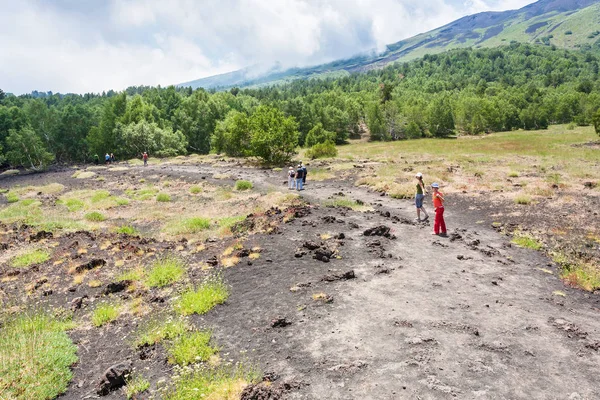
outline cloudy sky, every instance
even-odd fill
[[[0,86],[4,91],[19,94],[35,90],[44,91],[86,93],[111,89],[120,90],[132,85],[162,85],[175,84],[259,64],[265,66],[279,61],[284,67],[312,65],[350,56],[375,48],[383,50],[386,45],[445,24],[465,15],[488,10],[502,10],[519,8],[534,1],[529,0],[212,0],[0,0],[2,20],[0,24]]]

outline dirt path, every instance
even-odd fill
[[[361,213],[338,209],[318,208],[308,217],[298,219],[282,228],[282,234],[262,238],[269,257],[251,266],[228,270],[227,277],[233,287],[233,294],[226,307],[208,316],[205,321],[218,327],[216,337],[229,348],[245,349],[265,370],[274,372],[295,383],[298,388],[287,393],[289,399],[431,399],[450,398],[600,399],[597,373],[600,363],[600,297],[568,289],[549,271],[553,268],[540,253],[510,246],[507,238],[497,233],[487,224],[476,224],[476,215],[456,215],[451,200],[448,205],[447,220],[452,234],[450,239],[429,236],[431,227],[413,224],[414,212],[410,202],[394,200],[356,188],[345,182],[310,183],[302,196],[315,204],[341,192],[350,198],[374,205],[375,212]],[[326,264],[312,258],[309,254],[297,259],[294,252],[307,240],[319,241],[318,233],[344,234],[345,238],[337,241],[340,257]],[[224,172],[253,181],[260,188],[282,185],[283,178],[270,171],[252,173],[232,167],[214,169],[207,166],[192,167],[169,167],[173,172],[190,174]],[[390,227],[396,239],[363,236],[363,230],[381,225]],[[324,275],[354,270],[357,279],[328,283],[320,280]],[[269,328],[269,320],[284,315],[292,324],[284,328]],[[316,303],[310,296],[322,292],[334,297],[334,302],[327,304]],[[289,291],[299,283],[305,283],[296,291]]]

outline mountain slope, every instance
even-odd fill
[[[455,48],[474,47],[496,47],[514,41],[573,49],[582,48],[600,47],[600,0],[542,0],[519,9],[501,12],[485,12],[465,17],[439,28],[387,46],[387,50],[380,55],[368,54],[317,66],[284,70],[274,68],[262,73],[254,67],[184,83],[178,86],[214,88],[242,87],[281,83],[295,79],[318,78],[338,76],[380,68],[392,62],[405,61]]]

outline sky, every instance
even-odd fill
[[[72,93],[100,92],[111,89],[120,90],[133,85],[170,85],[227,72],[254,65],[269,66],[277,62],[286,67],[314,65],[352,56],[371,49],[384,50],[386,45],[441,26],[463,16],[483,11],[516,9],[534,1],[530,0],[368,0],[0,0],[2,20],[0,27],[0,88],[9,93],[22,94],[33,90]]]

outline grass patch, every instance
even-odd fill
[[[173,339],[185,333],[189,330],[189,326],[185,321],[180,319],[174,320],[164,320],[156,318],[147,323],[143,328],[138,331],[135,341],[135,346],[140,347],[146,345],[153,345],[164,340]]]
[[[580,288],[591,292],[600,289],[600,267],[588,261],[582,260],[575,256],[566,254],[561,252],[552,253],[552,258],[562,269],[561,277],[565,283],[571,286]]]
[[[63,201],[59,201],[59,203],[61,203],[66,206],[69,212],[75,212],[80,210],[84,208],[85,204],[84,202],[78,199],[71,198]]]
[[[156,260],[148,273],[146,280],[146,285],[149,287],[163,287],[179,281],[183,276],[185,272],[185,265],[183,261],[175,256],[170,255]]]
[[[170,202],[171,200],[171,196],[165,193],[159,193],[156,197],[156,201],[159,202]]]
[[[246,368],[241,365],[231,368],[222,367],[212,368],[202,365],[198,365],[191,368],[189,367],[177,369],[172,384],[163,395],[163,400],[187,400],[196,399],[219,400],[230,400],[239,399],[244,388],[250,383],[258,382],[260,379],[260,373],[255,370]]]
[[[518,233],[513,236],[512,243],[513,243],[520,247],[532,249],[538,251],[542,249],[544,243],[542,243],[532,236],[525,234]]]
[[[99,190],[94,192],[90,199],[91,203],[98,203],[111,197],[110,192],[109,192],[105,190]]]
[[[202,188],[199,186],[195,185],[190,187],[190,193],[193,194],[198,194],[202,192]]]
[[[212,335],[210,331],[197,331],[184,335],[178,336],[167,349],[169,356],[169,362],[184,366],[201,361],[208,361],[211,356],[218,353],[218,349],[210,345],[211,337]]]
[[[117,319],[120,314],[120,308],[118,305],[105,303],[98,306],[94,311],[91,318],[92,322],[94,326],[99,327],[107,323],[112,322]]]
[[[9,191],[5,196],[8,203],[15,203],[19,201],[19,196],[15,193],[11,191]]]
[[[158,191],[157,189],[151,186],[148,186],[147,188],[134,190],[129,189],[124,192],[130,197],[135,200],[143,201],[152,199],[153,198],[157,195]]]
[[[65,332],[75,326],[70,320],[60,320],[42,313],[30,315],[22,314],[12,319],[4,321],[0,338],[0,399],[52,399],[65,392],[72,377],[70,366],[78,360],[76,353],[77,349]]]
[[[125,225],[121,226],[116,229],[116,233],[120,234],[124,234],[128,235],[133,236],[138,234],[138,231],[133,227],[129,225]]]
[[[127,399],[135,398],[136,395],[141,393],[147,390],[150,386],[150,382],[141,375],[136,373],[134,373],[127,377],[126,380],[125,392]]]
[[[510,173],[509,171],[508,177],[513,178],[518,178],[520,176],[519,173],[520,172],[512,171]]]
[[[515,197],[514,202],[519,205],[527,205],[531,204],[532,200],[530,196],[528,195],[517,195],[519,196]]]
[[[211,221],[209,218],[197,217],[191,217],[178,220],[169,225],[168,229],[171,233],[176,234],[192,234],[204,231],[210,229],[211,225]]]
[[[175,308],[181,315],[204,314],[217,305],[225,302],[229,295],[229,291],[223,280],[217,277],[207,280],[194,290],[190,289],[183,293],[175,303]]]
[[[138,281],[142,280],[145,274],[145,270],[141,267],[137,267],[137,268],[130,269],[126,271],[125,271],[116,277],[117,282],[126,281]]]
[[[235,184],[235,190],[242,191],[249,190],[253,188],[253,184],[251,182],[244,180],[237,180]]]
[[[108,218],[101,213],[96,211],[93,212],[91,212],[85,215],[85,219],[89,221],[96,222],[101,222],[106,220]]]
[[[25,268],[34,265],[40,264],[45,262],[50,259],[50,254],[47,250],[35,249],[16,256],[11,259],[10,265],[15,268]]]
[[[96,176],[96,173],[91,171],[77,171],[71,176],[72,178],[81,179],[88,179],[93,177]]]

